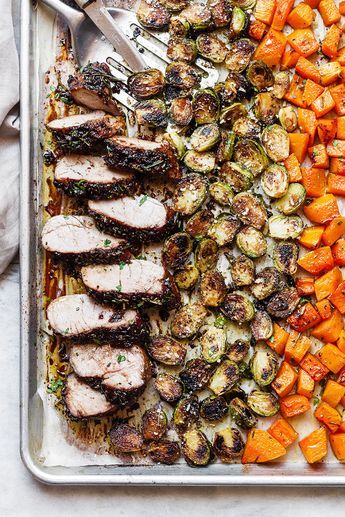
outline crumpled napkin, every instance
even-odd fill
[[[19,98],[19,62],[15,42],[12,17],[11,0],[0,0],[0,68],[2,72],[0,84],[0,274],[4,271],[16,253],[19,240],[19,231],[18,227],[19,217],[19,174],[20,164],[18,104]]]

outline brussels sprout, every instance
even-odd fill
[[[234,387],[225,395],[226,400],[229,402],[235,398],[239,398],[244,401],[246,400],[246,394],[244,390],[239,386],[238,385]],[[241,373],[240,369],[242,364],[243,363],[239,362],[238,365],[240,376],[241,378]]]
[[[223,182],[218,181],[211,184],[209,188],[209,194],[219,205],[223,206],[230,205],[233,197],[233,192],[231,188],[228,184]]]
[[[259,136],[260,132],[260,125],[254,120],[248,117],[241,117],[235,121],[232,128],[237,137],[242,138],[255,138]]]
[[[221,310],[226,317],[233,321],[237,323],[244,323],[250,321],[254,316],[254,307],[252,303],[248,297],[241,292],[236,292],[228,293],[226,297],[222,306]]]
[[[178,98],[185,97],[183,98],[188,98],[190,97],[192,93],[192,89],[184,88],[180,88],[174,85],[170,84],[166,84],[163,93],[165,102],[169,104],[175,99]]]
[[[253,377],[254,381],[261,387],[267,386],[272,383],[277,373],[279,365],[278,358],[276,354],[272,350],[266,346],[256,346],[255,351],[251,359],[250,364],[251,370]]]
[[[189,150],[185,155],[183,160],[186,167],[194,172],[207,173],[212,172],[216,164],[216,160],[214,152],[198,152],[193,150]]]
[[[178,97],[173,99],[171,103],[169,113],[171,118],[175,124],[182,126],[188,126],[191,121],[193,117],[193,110],[192,103],[190,99],[186,97]]]
[[[250,139],[240,139],[236,144],[234,150],[234,160],[239,165],[249,170],[254,177],[260,175],[269,164],[268,158],[262,146],[255,141]]]
[[[235,41],[230,44],[230,49],[225,58],[225,67],[234,72],[241,73],[246,69],[249,64],[253,54],[255,50],[255,44],[250,40],[246,38],[242,38]]]
[[[198,269],[203,273],[208,270],[214,267],[218,260],[218,246],[216,242],[212,239],[205,238],[200,241],[197,246],[195,253],[195,263]]]
[[[290,142],[288,134],[281,126],[277,124],[273,124],[273,125],[266,127],[262,133],[261,139],[267,154],[272,161],[277,162],[283,161],[289,156],[290,152]]]
[[[236,397],[230,402],[229,407],[229,412],[231,417],[240,428],[245,429],[249,429],[256,426],[257,422],[257,418],[255,416],[251,411],[246,402]]]
[[[188,1],[186,0],[165,0],[161,3],[170,11],[174,11],[172,12],[179,11],[180,11],[188,6]]]
[[[206,29],[210,27],[212,23],[212,14],[210,10],[206,4],[194,3],[190,3],[180,14],[180,16],[186,19],[194,30],[201,30]]]
[[[252,9],[255,5],[256,4],[256,0],[231,0],[231,2],[234,7],[238,7],[244,10]]]
[[[207,194],[207,184],[205,179],[200,174],[190,174],[178,181],[173,197],[173,205],[175,211],[183,215],[191,215],[201,206],[205,199]]]
[[[227,464],[232,463],[239,459],[242,455],[244,450],[244,442],[240,433],[236,428],[227,427],[218,431],[215,433],[213,446],[216,454],[221,461],[222,462]]]
[[[253,412],[258,415],[264,417],[269,417],[273,416],[278,412],[280,408],[279,401],[270,393],[255,389],[250,393],[248,394],[247,401],[248,405]]]
[[[197,56],[197,47],[195,41],[191,39],[183,37],[179,37],[173,36],[169,41],[167,51],[167,55],[170,60],[176,62],[183,62],[190,63],[194,62]]]
[[[128,80],[128,87],[131,94],[136,98],[141,100],[147,99],[152,97],[162,92],[165,84],[164,77],[161,71],[154,69],[150,69],[140,72],[138,72],[130,76]]]
[[[230,215],[222,214],[213,222],[208,231],[208,236],[214,240],[221,247],[230,244],[233,240],[240,226],[240,222],[236,219]]]
[[[232,189],[236,192],[241,192],[250,189],[253,183],[253,176],[251,172],[235,163],[226,161],[222,166],[219,172],[219,177],[224,181],[231,186]]]
[[[267,221],[267,213],[265,208],[263,204],[258,197],[248,192],[241,192],[234,197],[232,205],[232,209],[239,219],[245,224],[250,225],[256,229],[259,230],[264,226]]]
[[[175,149],[179,158],[181,158],[185,153],[186,149],[183,141],[179,134],[175,131],[169,129],[169,132],[165,133],[162,137],[169,142],[171,146]]]
[[[180,400],[177,404],[174,411],[173,415],[173,419],[174,425],[178,431],[182,431],[187,429],[198,420],[199,416],[199,403],[198,398],[194,395],[192,395],[187,397]]]
[[[151,408],[146,410],[142,418],[142,433],[145,440],[151,440],[156,441],[160,439],[166,433],[167,429],[167,416],[165,412],[160,408]]]
[[[191,303],[186,305],[176,312],[171,325],[171,329],[172,333],[175,337],[180,339],[189,338],[196,334],[203,322],[207,315],[207,310],[199,303]]]
[[[170,18],[170,14],[166,7],[161,4],[155,0],[151,2],[145,0],[141,0],[138,8],[136,12],[137,19],[142,26],[150,29],[159,30],[165,29],[169,24]]]
[[[176,87],[180,89],[189,89],[197,87],[201,80],[200,76],[192,66],[184,62],[179,61],[175,62],[168,64],[166,69],[165,78],[167,83]]]
[[[189,22],[185,19],[179,16],[174,16],[170,18],[169,30],[169,34],[176,36],[182,37],[187,36],[191,28]]]
[[[212,367],[207,362],[199,358],[188,361],[184,369],[179,374],[180,379],[183,384],[186,391],[191,392],[199,391],[205,388],[210,380]]]
[[[211,448],[209,443],[205,435],[200,431],[195,429],[187,431],[182,435],[181,440],[181,445],[183,454],[186,460],[190,465],[202,467],[207,465],[211,460]]]
[[[306,191],[304,187],[299,183],[290,183],[287,190],[286,194],[275,202],[273,206],[285,215],[290,215],[296,212],[303,204],[306,197]]]
[[[228,350],[227,355],[230,360],[235,362],[238,363],[242,361],[246,356],[248,353],[250,347],[249,342],[241,339],[239,339],[230,345],[230,346]]]
[[[266,254],[267,248],[267,243],[265,238],[261,232],[250,226],[246,226],[240,230],[236,236],[236,244],[241,251],[245,255],[250,258],[258,258]]]
[[[243,10],[238,7],[234,7],[231,18],[229,26],[228,36],[230,40],[237,38],[239,35],[245,31],[248,24],[248,18],[246,14]]]
[[[265,311],[259,310],[255,314],[252,320],[251,319],[250,326],[253,337],[256,341],[264,340],[268,340],[272,336],[273,332],[273,326],[272,321],[269,315]]]
[[[246,75],[248,80],[256,89],[260,91],[274,85],[274,77],[272,71],[269,66],[262,61],[255,60],[251,62],[248,67],[246,71]]]
[[[267,267],[258,272],[254,282],[251,286],[251,293],[259,300],[263,300],[277,291],[283,288],[284,284],[283,278],[281,274],[276,268],[272,267]]]
[[[208,3],[211,10],[213,23],[216,28],[225,27],[227,26],[230,20],[230,6],[228,0],[212,0]]]
[[[241,102],[236,102],[222,109],[220,114],[220,118],[219,123],[225,126],[232,127],[235,122],[240,118],[246,117],[248,112],[244,104],[240,103]]]
[[[228,392],[236,385],[240,378],[239,374],[239,370],[237,364],[229,360],[225,360],[217,367],[212,376],[210,381],[209,388],[217,395],[222,395]]]
[[[239,287],[251,285],[254,280],[255,270],[255,266],[253,261],[247,256],[242,255],[233,259],[230,264],[230,270],[232,279],[235,285]]]
[[[273,259],[275,267],[281,272],[290,275],[294,275],[297,271],[297,263],[299,252],[299,247],[295,243],[291,242],[281,242],[275,244],[273,255]]]
[[[284,288],[279,292],[273,295],[267,305],[267,310],[269,314],[273,317],[280,319],[286,318],[293,313],[299,304],[300,300],[297,290],[294,288]]]
[[[302,219],[298,216],[292,216],[276,215],[269,218],[268,223],[270,237],[283,240],[290,239],[295,239],[302,233],[304,226]]]
[[[178,270],[174,277],[175,282],[179,289],[189,290],[193,288],[196,284],[199,278],[199,270],[195,266],[191,265],[187,265],[182,269]]]
[[[194,237],[205,237],[210,226],[214,219],[212,212],[208,210],[201,210],[196,213],[187,221],[185,229],[188,233]]]
[[[280,198],[285,195],[288,189],[289,185],[289,176],[286,169],[281,165],[276,164],[272,164],[264,171],[261,177],[261,184],[262,188],[266,195],[272,198]]]
[[[220,306],[224,300],[227,291],[223,275],[218,271],[208,271],[202,275],[199,290],[200,298],[202,302],[205,306],[216,307]]]
[[[147,346],[147,350],[150,356],[156,361],[166,365],[173,366],[178,366],[183,364],[186,356],[186,346],[168,336],[161,335],[152,338],[151,342]]]
[[[226,56],[227,52],[227,48],[224,42],[219,39],[215,33],[204,33],[206,34],[201,34],[197,37],[196,42],[197,49],[200,55],[207,59],[213,62],[218,64],[223,62]]]
[[[250,84],[244,76],[236,72],[229,72],[224,82],[217,83],[215,90],[218,94],[221,100],[222,105],[228,105],[234,101],[235,99],[240,100],[247,98],[249,99],[252,95],[252,88]]]
[[[144,101],[139,102],[135,107],[135,114],[136,120],[138,125],[145,125],[149,127],[166,127],[168,122],[167,117],[167,111],[165,105],[163,101],[159,99],[149,99]]]
[[[142,435],[135,428],[130,426],[126,424],[117,422],[113,426],[110,431],[110,439],[115,448],[118,453],[128,453],[137,452],[142,449],[144,444]]]
[[[194,118],[197,125],[217,122],[219,117],[219,113],[220,105],[218,96],[214,90],[210,89],[200,89],[195,93],[193,101]]]
[[[183,393],[183,387],[181,382],[175,377],[169,374],[165,373],[160,373],[155,380],[155,387],[161,399],[165,401],[170,403],[175,402],[180,399]]]
[[[278,99],[283,99],[289,89],[290,84],[290,80],[289,73],[285,71],[281,71],[276,74],[274,80],[273,90],[272,92],[274,96]]]
[[[201,125],[195,129],[190,138],[190,143],[192,147],[195,151],[201,152],[206,151],[210,149],[215,146],[218,141],[220,137],[220,132],[218,126],[214,122],[209,124]]]
[[[288,132],[293,132],[297,129],[298,125],[298,120],[296,111],[292,106],[288,105],[288,106],[281,108],[279,112],[279,120],[283,128]]]
[[[164,265],[168,268],[173,270],[181,267],[188,258],[192,251],[192,241],[189,235],[185,232],[180,232],[173,235],[166,240],[163,245],[162,253],[162,257]]]
[[[228,414],[228,405],[225,398],[222,396],[210,396],[202,401],[200,407],[200,413],[201,417],[208,421],[213,422],[221,420]]]
[[[279,113],[280,105],[280,101],[273,96],[271,92],[261,92],[256,95],[254,102],[254,108],[255,116],[262,122],[266,124],[271,124]]]
[[[216,154],[216,159],[217,163],[222,163],[231,160],[234,146],[235,139],[235,135],[233,132],[223,129],[220,132],[220,142]]]
[[[202,356],[209,363],[213,363],[219,361],[226,351],[227,345],[226,336],[226,332],[222,328],[218,328],[214,326],[210,326],[202,336],[200,340]]]
[[[147,449],[151,460],[156,463],[171,465],[177,462],[180,457],[180,447],[177,441],[163,440],[159,440],[161,441],[151,443]]]

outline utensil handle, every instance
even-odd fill
[[[66,4],[60,0],[42,0],[40,1],[50,7],[63,16],[70,26],[75,24],[79,24],[85,18],[85,14],[74,9]]]

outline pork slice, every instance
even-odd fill
[[[115,411],[116,407],[113,403],[109,402],[105,396],[101,391],[95,389],[79,378],[74,374],[70,374],[67,378],[64,393],[64,398],[65,404],[70,415],[75,418],[79,419],[104,416]]]

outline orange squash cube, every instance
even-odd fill
[[[331,371],[336,374],[345,366],[345,354],[339,350],[339,348],[333,344],[329,343],[324,346],[317,352],[317,356],[323,365]]]
[[[315,381],[311,378],[309,374],[301,368],[298,373],[297,385],[297,389],[296,390],[297,394],[302,395],[309,399],[313,397],[315,386]]]
[[[264,463],[278,458],[286,454],[286,449],[272,436],[266,431],[259,429],[254,429],[249,431],[242,459],[242,464],[253,463]]]
[[[345,461],[345,432],[342,432],[342,433],[330,435],[329,439],[332,450],[336,458],[340,461]]]
[[[337,410],[325,402],[321,402],[316,409],[314,413],[315,418],[325,425],[329,429],[332,434],[337,431],[341,423],[341,416]]]
[[[326,386],[322,395],[322,400],[334,408],[338,405],[345,394],[345,387],[335,381],[330,379],[327,382]]]
[[[334,306],[338,309],[341,314],[345,314],[345,282],[341,282],[331,294],[329,298],[329,299]]]
[[[310,409],[310,404],[309,399],[301,395],[296,394],[294,395],[289,395],[281,399],[280,407],[281,413],[284,418],[290,418],[302,414],[306,412]]]
[[[300,363],[301,368],[316,382],[318,382],[321,380],[329,373],[329,369],[324,366],[314,355],[308,353]]]
[[[323,321],[313,328],[311,332],[312,336],[324,342],[328,342],[333,343],[339,339],[340,333],[343,328],[343,319],[341,313],[335,309],[329,319]]]
[[[325,428],[321,427],[311,433],[299,442],[299,445],[304,456],[307,462],[310,464],[316,463],[320,461],[326,456],[328,451],[327,444],[327,433]]]
[[[279,397],[284,397],[289,394],[292,390],[297,380],[297,373],[287,361],[283,361],[280,367],[274,380],[271,384],[271,388],[272,387]]]
[[[272,436],[285,448],[289,447],[297,438],[298,434],[292,426],[283,418],[280,418],[274,422],[267,431]]]
[[[334,267],[334,268],[326,273],[315,280],[315,295],[317,300],[319,301],[330,296],[337,288],[342,281],[342,273],[338,267]]]

